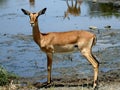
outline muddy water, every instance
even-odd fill
[[[47,63],[45,55],[33,41],[31,34],[31,28],[29,24],[29,18],[22,13],[20,9],[24,8],[31,11],[37,11],[45,7],[47,7],[47,11],[45,15],[39,17],[39,21],[41,32],[60,31],[67,31],[71,29],[84,29],[88,30],[88,27],[92,25],[98,27],[100,31],[99,35],[96,30],[91,32],[96,33],[98,40],[96,45],[93,49],[94,54],[99,61],[100,63],[100,72],[107,72],[111,70],[115,70],[120,69],[119,64],[120,66],[120,59],[119,61],[120,55],[119,56],[120,50],[120,42],[119,44],[120,38],[120,25],[119,8],[114,8],[112,4],[110,4],[96,3],[96,4],[86,0],[81,3],[80,4],[80,12],[75,14],[71,13],[66,14],[67,12],[67,8],[68,8],[65,0],[35,0],[35,2],[31,2],[27,0],[16,0],[18,1],[10,0],[1,0],[0,3],[0,12],[1,10],[0,17],[0,64],[4,67],[9,71],[19,75],[19,76],[26,77],[39,77],[40,80],[44,80],[46,78],[47,74],[46,68]],[[76,53],[63,55],[55,54],[53,60],[53,72],[52,70],[53,77],[60,78],[64,78],[64,77],[68,78],[70,77],[68,76],[77,78],[84,77],[93,76],[92,66],[88,63],[86,59],[78,52]],[[112,29],[108,31],[109,30],[107,30],[103,28],[107,25],[111,25]],[[113,8],[112,11],[109,7]],[[71,3],[70,0],[69,3]]]

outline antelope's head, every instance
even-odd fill
[[[29,16],[30,18],[30,23],[33,28],[36,24],[39,16],[45,13],[45,12],[47,8],[45,8],[36,13],[33,13],[24,9],[21,9],[24,14]]]

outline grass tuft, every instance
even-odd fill
[[[10,79],[16,78],[18,77],[14,74],[7,72],[6,68],[5,70],[1,65],[0,67],[0,86],[8,85],[10,81]]]

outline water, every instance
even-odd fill
[[[34,12],[38,11],[46,7],[47,9],[47,10],[46,14],[40,17],[39,18],[39,25],[41,29],[41,32],[61,31],[66,31],[74,29],[88,29],[90,25],[91,26],[95,26],[101,29],[102,28],[107,25],[111,25],[113,29],[119,29],[120,27],[120,15],[119,11],[120,11],[118,8],[113,7],[113,4],[107,4],[93,3],[87,0],[83,0],[83,2],[80,2],[80,10],[78,10],[79,13],[76,12],[76,14],[80,14],[75,16],[70,14],[64,20],[65,12],[67,12],[68,6],[67,8],[66,0],[34,0],[32,1],[35,1],[30,3],[31,0],[15,0],[17,1],[11,0],[0,0],[0,32],[3,33],[18,34],[16,33],[31,34],[31,28],[29,24],[29,20],[27,16],[26,16],[21,12],[21,8],[23,8],[31,11]],[[71,1],[67,1],[69,2],[70,5],[71,3]],[[74,12],[75,14],[75,11]]]
[[[47,62],[45,54],[39,50],[39,48],[33,41],[31,36],[30,36],[32,31],[29,22],[29,17],[23,14],[21,10],[21,8],[34,12],[38,11],[46,7],[47,9],[46,14],[39,17],[39,24],[41,31],[41,32],[62,31],[66,31],[76,29],[89,29],[89,26],[95,26],[101,29],[105,28],[103,27],[107,25],[113,26],[111,27],[115,29],[120,29],[120,18],[119,9],[114,7],[113,8],[113,4],[107,4],[93,3],[87,0],[84,0],[80,5],[80,12],[78,13],[74,13],[70,14],[66,13],[68,8],[65,0],[34,0],[36,1],[31,3],[29,2],[33,0],[0,0],[0,53],[0,64],[6,68],[9,71],[19,75],[19,76],[26,77],[38,77],[36,76],[42,77],[39,79],[43,79],[46,78],[47,72]],[[53,65],[53,74],[54,76],[59,75],[60,78],[62,76],[60,75],[76,74],[84,76],[84,75],[88,74],[93,75],[92,67],[87,61],[87,60],[78,53],[73,53],[75,54],[63,55],[59,55],[59,54],[54,56]],[[104,40],[104,35],[102,39],[103,41],[103,42],[99,42],[102,40],[98,40],[97,46],[97,50],[100,48],[107,48],[113,46],[119,46],[120,44],[116,42],[120,40],[118,36],[118,40],[114,40],[114,38],[112,38],[112,42],[113,40],[116,41],[114,45],[110,43],[111,41],[110,41],[106,44],[105,45]],[[106,68],[102,67],[101,71],[104,71],[111,70],[110,68],[104,69]],[[69,0],[69,4],[71,3]],[[109,40],[109,38],[105,41]],[[71,58],[72,56],[72,60],[71,62]],[[108,65],[107,63],[106,66]]]

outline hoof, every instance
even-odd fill
[[[37,82],[34,84],[33,85],[38,88],[46,87],[50,87],[51,85],[51,83],[45,82],[43,83]]]

